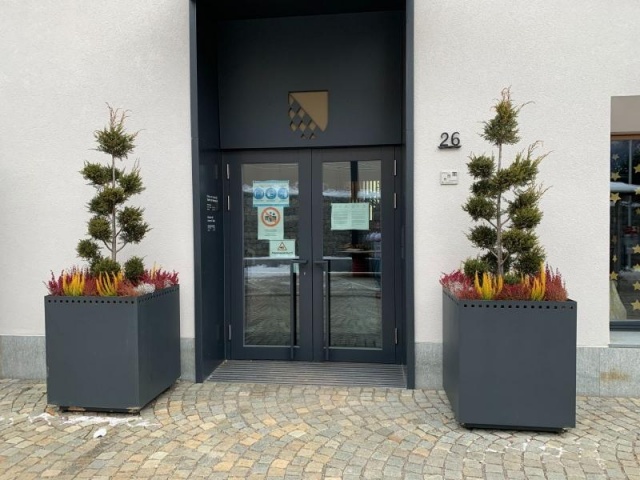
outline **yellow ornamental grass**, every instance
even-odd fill
[[[161,267],[156,265],[156,262],[154,262],[153,266],[149,272],[149,277],[152,281],[153,280],[155,279],[158,272],[161,268]]]
[[[64,274],[62,277],[63,285],[62,284],[63,291],[66,296],[82,296],[84,292],[85,284],[85,276],[84,272],[80,271],[73,271],[71,274],[71,280],[67,282],[68,275]]]
[[[108,273],[101,273],[96,281],[96,288],[99,296],[117,296],[119,286],[123,279],[123,273],[119,272],[117,275],[112,273],[110,276]]]
[[[480,284],[478,273],[475,272],[474,287],[482,300],[490,300],[494,299],[499,295],[503,288],[503,277],[499,275],[495,276],[485,271],[482,276],[482,284]]]
[[[544,299],[546,291],[546,269],[544,268],[544,264],[542,264],[540,269],[540,273],[539,277],[533,277],[533,284],[531,290],[531,300],[536,301],[541,301]]]

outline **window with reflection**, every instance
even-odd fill
[[[612,328],[640,328],[640,135],[636,136],[613,137],[611,142],[610,157],[610,319]]]

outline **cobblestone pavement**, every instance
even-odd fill
[[[434,478],[549,478],[640,478],[640,399],[579,397],[577,427],[561,434],[461,429],[453,420],[444,392],[423,390],[230,384],[180,382],[137,415],[62,413],[46,405],[45,384],[13,380],[0,380],[0,479],[141,478],[165,479],[188,478],[334,478],[353,479],[404,478],[411,479]]]

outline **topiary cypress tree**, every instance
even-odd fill
[[[77,254],[89,262],[93,274],[98,274],[102,272],[117,273],[121,268],[116,255],[129,243],[138,244],[150,229],[148,224],[143,221],[143,208],[123,205],[133,196],[140,193],[144,190],[137,162],[128,173],[125,168],[116,168],[116,160],[126,160],[135,147],[134,142],[139,132],[128,133],[124,127],[127,111],[113,108],[107,104],[109,111],[109,125],[93,133],[97,143],[96,150],[105,153],[111,157],[110,165],[86,162],[81,172],[84,178],[98,191],[88,204],[88,210],[93,215],[88,224],[88,233],[90,238],[81,240],[77,247]],[[125,269],[138,274],[140,259],[134,256],[129,262],[134,262],[136,266]],[[105,256],[102,255],[102,247],[109,253]]]
[[[547,154],[535,155],[539,142],[530,145],[527,149],[516,154],[515,159],[508,165],[503,164],[503,146],[516,144],[520,141],[517,117],[524,105],[514,106],[509,88],[502,90],[501,98],[494,107],[496,113],[494,118],[483,123],[484,127],[482,137],[496,147],[498,156],[474,155],[469,156],[468,170],[474,181],[471,187],[471,195],[463,208],[477,224],[471,228],[468,237],[473,245],[485,252],[480,257],[465,261],[464,270],[469,276],[486,271],[502,276],[506,274],[527,275],[536,274],[545,258],[545,254],[534,231],[543,216],[538,204],[544,190],[535,183],[539,164]]]

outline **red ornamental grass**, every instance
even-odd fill
[[[140,282],[154,285],[157,290],[169,287],[175,285],[179,284],[178,273],[174,271],[170,272],[161,269],[153,271],[145,270]]]
[[[497,297],[496,300],[512,300],[527,301],[531,299],[531,286],[524,282],[516,284],[505,284],[503,289]]]
[[[544,300],[551,301],[565,301],[568,299],[568,295],[565,283],[558,269],[554,272],[548,265],[546,268],[546,287]]]
[[[136,289],[135,285],[133,285],[130,281],[126,279],[119,283],[117,291],[117,296],[124,296],[128,297],[135,296],[139,296],[140,294]]]
[[[51,279],[47,282],[45,284],[47,287],[49,294],[55,296],[60,296],[64,295],[63,290],[63,279],[64,271],[56,278],[52,270],[51,272]]]
[[[96,278],[88,274],[85,278],[84,295],[87,296],[98,296],[97,286],[97,282]]]
[[[471,300],[480,298],[478,293],[474,287],[473,280],[466,276],[462,270],[457,270],[443,275],[440,280],[441,285],[452,293],[457,298]]]

